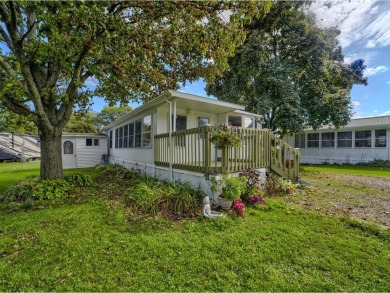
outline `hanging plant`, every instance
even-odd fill
[[[241,146],[241,141],[238,130],[239,129],[224,125],[223,125],[212,134],[210,140],[215,146],[216,148],[221,149],[229,146],[233,146],[237,147]]]

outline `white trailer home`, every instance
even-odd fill
[[[298,134],[288,139],[289,143],[300,149],[301,155],[301,163],[317,164],[326,163],[349,163],[368,162],[377,159],[390,160],[390,149],[389,145],[390,135],[390,116],[379,116],[375,117],[359,118],[354,119],[347,125],[337,130],[327,127],[323,127],[317,130],[310,129],[301,134]]]
[[[133,168],[141,170],[151,176],[166,180],[178,180],[190,183],[193,187],[199,188],[213,199],[213,195],[210,189],[209,177],[226,172],[238,172],[248,168],[256,168],[264,171],[272,169],[288,178],[298,178],[298,152],[272,135],[268,130],[263,130],[258,122],[261,116],[245,111],[243,106],[175,91],[167,91],[155,99],[139,107],[108,125],[102,130],[107,134],[108,141],[110,162],[116,162],[130,169]],[[210,139],[221,124],[227,124],[233,127],[235,132],[240,135],[241,145],[234,147],[218,148],[214,146]],[[297,162],[286,167],[285,160],[293,161]]]
[[[62,160],[64,169],[75,168],[83,168],[92,167],[101,162],[102,162],[102,156],[107,153],[107,139],[105,135],[101,135],[86,133],[63,133],[62,138]]]

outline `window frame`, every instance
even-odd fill
[[[152,148],[152,115],[147,115],[142,118],[142,147],[145,148]],[[149,134],[149,145],[145,145],[145,134]],[[146,129],[145,131],[145,120],[148,119],[149,121],[149,129]]]
[[[308,133],[307,136],[307,148],[319,148],[320,144],[320,133],[316,132],[317,133]],[[317,139],[311,139],[310,136],[317,136]],[[317,145],[313,146],[310,144],[314,142]]]
[[[321,148],[334,148],[335,146],[335,133],[333,132],[322,132],[321,135]],[[327,136],[329,136],[332,138],[327,138]],[[325,145],[328,144],[330,145]]]
[[[306,148],[306,137],[305,133],[297,133],[299,134],[295,134],[294,139],[294,144],[295,148]],[[302,143],[302,137],[303,139],[303,146]]]
[[[375,129],[374,132],[374,147],[377,148],[386,148],[387,146],[387,129]],[[378,139],[379,140],[384,140],[384,146],[377,146]],[[384,131],[384,136],[379,137],[377,136],[377,132],[379,132],[380,131]]]
[[[355,131],[355,136],[354,147],[357,148],[372,148],[372,131],[370,130],[358,130],[360,131]],[[369,137],[365,138],[355,138],[357,137],[357,133],[368,133],[370,134]],[[363,142],[366,141],[369,145],[358,146],[357,143],[359,142]]]
[[[352,148],[353,144],[353,132],[351,131],[339,131],[341,132],[337,132],[337,136],[336,143],[337,141],[336,147],[339,148]],[[340,138],[340,134],[350,134],[350,138]],[[340,146],[341,141],[342,142],[344,143],[346,142],[350,142],[350,146]]]

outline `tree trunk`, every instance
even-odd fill
[[[40,132],[41,153],[40,176],[41,179],[58,179],[63,177],[62,154],[62,148],[61,139],[62,131],[56,130],[52,132],[46,133]]]

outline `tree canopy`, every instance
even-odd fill
[[[281,134],[301,132],[305,127],[319,128],[321,125],[330,123],[337,127],[344,125],[351,119],[351,103],[349,94],[353,84],[367,84],[367,80],[363,76],[364,60],[357,60],[350,65],[344,64],[341,49],[336,38],[340,32],[334,28],[322,29],[316,26],[314,17],[306,14],[304,10],[304,3],[291,1],[276,1],[267,15],[247,25],[248,35],[245,43],[238,48],[234,57],[229,58],[229,69],[220,77],[206,86],[207,93],[215,96],[219,99],[246,105],[246,110],[264,115],[263,125]]]
[[[258,16],[269,7],[269,2],[240,1],[1,1],[0,6],[0,40],[6,48],[0,52],[0,104],[12,111],[29,118],[38,128],[41,141],[41,178],[52,179],[62,177],[61,144],[60,138],[64,127],[69,120],[75,105],[83,108],[87,107],[93,94],[101,96],[111,103],[120,102],[124,104],[131,100],[140,100],[145,101],[167,89],[176,89],[178,82],[183,83],[203,77],[210,82],[227,67],[227,57],[232,56],[237,45],[241,44],[245,37],[243,26],[253,16]],[[98,86],[93,91],[86,86],[86,82],[92,77],[98,80]],[[230,17],[224,16],[228,10]]]
[[[93,122],[97,129],[101,129],[102,127],[107,125],[114,121],[120,117],[132,111],[132,107],[125,105],[121,106],[104,106],[101,112],[97,113],[94,118],[94,122]]]
[[[5,108],[0,107],[0,132],[13,132],[21,134],[38,134],[38,132],[37,128],[32,121],[31,121],[26,117],[24,117],[13,112],[8,110],[9,109]]]
[[[74,113],[73,113],[70,119],[66,125],[65,124],[64,130],[65,132],[78,133],[97,133],[99,132],[95,125],[94,124],[94,116],[91,112],[87,111],[79,111]]]

